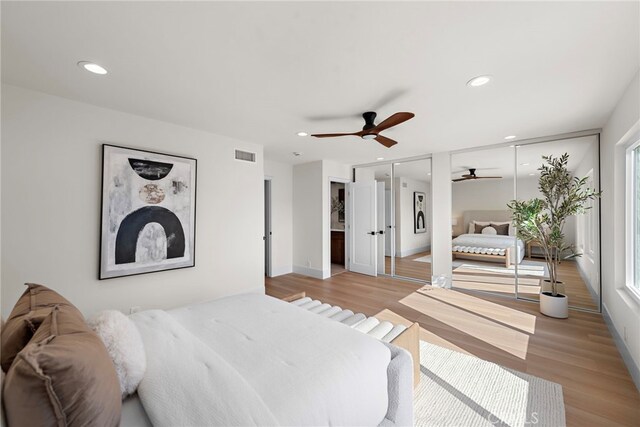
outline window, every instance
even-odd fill
[[[626,213],[627,259],[627,285],[634,295],[640,298],[640,140],[628,147],[626,152],[627,162],[626,172],[627,176],[627,195],[626,199],[627,203]]]

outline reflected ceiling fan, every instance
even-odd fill
[[[315,134],[312,134],[313,137],[322,138],[346,136],[358,136],[366,140],[370,140],[374,139],[381,144],[388,148],[392,147],[394,145],[398,143],[396,141],[381,135],[380,132],[400,124],[416,116],[410,112],[398,112],[387,118],[377,125],[373,124],[377,114],[374,112],[366,112],[361,115],[365,119],[365,124],[361,131],[350,133]]]
[[[463,174],[461,178],[451,180],[454,182],[459,182],[468,180],[483,179],[499,179],[503,177],[499,176],[477,176],[475,172],[476,172],[476,168],[470,168],[468,174]]]

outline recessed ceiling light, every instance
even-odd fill
[[[522,163],[519,165],[523,166],[527,166],[530,164],[528,163]]]
[[[478,76],[473,78],[467,82],[467,86],[474,87],[479,87],[484,85],[490,82],[491,78],[491,76],[487,75],[481,75],[483,76]]]
[[[429,171],[428,176],[431,176],[431,173]]]
[[[512,140],[516,138],[516,136],[514,135],[511,135],[507,136],[503,139],[508,140]]]
[[[297,136],[304,137],[308,136],[308,133],[304,132],[299,132],[298,131]]]
[[[536,174],[534,173],[530,173],[529,176],[533,176]]]
[[[107,70],[103,67],[97,64],[91,62],[85,61],[81,61],[76,64],[79,66],[90,72],[95,73],[93,74],[103,75],[107,74]]]
[[[375,159],[378,161],[384,160],[384,157],[379,157]]]

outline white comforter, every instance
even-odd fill
[[[146,374],[137,392],[153,425],[377,425],[385,419],[388,405],[387,370],[391,357],[389,348],[380,342],[346,326],[289,304],[263,295],[246,294],[164,312],[156,310],[138,313],[131,316],[140,330],[148,357]]]

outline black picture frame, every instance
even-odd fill
[[[413,204],[414,210],[414,234],[426,233],[426,194],[423,192],[414,192]]]
[[[100,221],[100,236],[98,272],[98,279],[102,280],[195,267],[196,247],[197,197],[197,159],[190,157],[110,144],[102,144],[102,150]],[[143,203],[136,200],[138,207],[129,211],[117,224],[117,231],[104,225],[113,219],[111,192],[112,188],[110,178],[114,177],[111,165],[106,163],[114,153],[127,157],[129,167],[120,159],[122,168],[130,179],[148,183],[140,188],[138,195]],[[129,259],[136,250],[131,243],[136,244],[144,228],[151,223],[161,225],[166,235],[167,229],[176,232],[171,234],[171,242],[166,241],[166,258],[145,263],[122,261]],[[189,198],[188,228],[185,228],[179,217],[185,218],[184,212],[175,212],[170,209],[171,203],[162,203],[168,194],[166,184],[171,179],[171,193],[179,194],[183,185],[188,188]],[[113,234],[118,238],[118,234],[125,219],[133,217],[126,229],[140,231],[134,238],[121,233],[126,244],[114,245]],[[175,181],[176,170],[188,168],[189,177],[188,184],[182,180]],[[113,269],[114,263],[109,256],[120,256],[117,270]],[[180,241],[185,249],[180,257]],[[166,190],[161,189],[156,182],[161,182]],[[158,194],[165,194],[158,201]],[[161,191],[146,191],[150,188]],[[176,221],[180,226],[181,230],[177,228]],[[147,197],[146,201],[142,199],[143,195]],[[117,245],[121,250],[115,251]],[[135,158],[128,157],[129,153]]]

